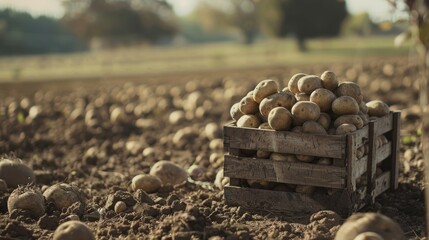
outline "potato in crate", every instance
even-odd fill
[[[347,82],[335,85],[336,77],[333,72],[325,72],[320,78],[314,75],[296,74],[289,82],[288,88],[279,91],[277,83],[271,80],[264,80],[239,103],[231,107],[231,116],[235,121],[224,126],[224,144],[225,148],[224,175],[230,178],[230,186],[226,186],[224,190],[226,204],[237,205],[247,208],[287,213],[308,213],[324,209],[331,209],[343,215],[348,215],[368,204],[374,203],[376,197],[387,190],[397,188],[400,117],[400,112],[390,112],[387,105],[380,101],[374,101],[364,104],[358,84]]]

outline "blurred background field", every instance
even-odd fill
[[[155,75],[263,67],[277,67],[304,64],[364,61],[368,58],[399,56],[406,57],[413,56],[409,42],[395,48],[393,38],[408,28],[408,21],[403,2],[398,0],[395,7],[386,0],[368,1],[349,0],[345,1],[328,0],[316,1],[277,0],[273,1],[244,0],[220,1],[194,0],[41,0],[36,1],[14,0],[5,0],[0,3],[0,82],[15,82],[90,79],[134,78]]]

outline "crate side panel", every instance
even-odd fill
[[[374,133],[375,137],[377,137],[393,129],[393,114],[391,113],[383,117],[379,118],[374,121]]]
[[[253,150],[262,150],[272,152],[289,153],[334,158],[345,158],[345,153],[346,143],[345,136],[323,135],[301,134],[285,131],[275,131],[247,128],[240,128],[229,126],[224,126],[224,137],[229,145],[230,148],[235,148]]]
[[[265,159],[246,158],[227,155],[225,155],[224,164],[224,171],[225,176],[236,178],[286,183],[306,185],[334,188],[345,188],[345,177],[346,173],[345,168],[333,166],[328,166],[296,162],[292,163],[281,161],[276,161]]]
[[[384,145],[378,149],[377,150],[376,159],[376,164],[380,163],[391,155],[392,144],[390,141],[389,143]],[[365,156],[360,159],[357,160],[355,165],[356,169],[354,169],[354,175],[355,179],[360,177],[361,175],[367,171],[367,166],[368,156]]]
[[[315,194],[311,196],[293,192],[288,192],[265,190],[261,189],[245,188],[226,186],[224,190],[225,200],[226,204],[238,206],[251,210],[259,210],[273,212],[277,212],[289,214],[296,214],[313,213],[322,210],[331,209],[343,216],[348,216],[352,210],[352,201],[350,195],[345,191],[339,191],[335,194],[331,196],[324,194]]]
[[[386,171],[376,178],[375,183],[374,195],[375,197],[386,191],[390,186],[390,181],[391,173],[390,171]]]

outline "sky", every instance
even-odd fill
[[[26,11],[35,16],[46,15],[59,18],[63,15],[64,11],[60,0],[0,0],[0,8],[4,8],[7,7],[22,11]],[[346,0],[348,11],[353,14],[364,12],[368,12],[373,20],[381,20],[392,19],[392,14],[390,6],[387,0]],[[179,16],[183,16],[189,14],[196,6],[199,0],[167,0],[173,7],[175,11]]]

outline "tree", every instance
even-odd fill
[[[83,44],[79,42],[76,37],[55,19],[43,16],[39,17],[33,17],[27,13],[15,11],[10,9],[0,10],[0,55],[33,54],[37,54],[59,52],[69,52],[84,49]]]
[[[319,37],[326,37],[337,36],[339,33],[343,22],[347,16],[346,6],[344,1],[334,0],[277,0],[275,1],[261,1],[260,4],[266,6],[262,6],[261,9],[267,11],[259,13],[263,16],[267,16],[267,21],[271,21],[268,25],[272,27],[271,31],[277,36],[282,37],[292,33],[297,39],[300,50],[306,50],[305,41],[310,38]],[[272,9],[277,9],[278,13],[274,14],[274,18],[266,13],[274,10]],[[265,19],[265,17],[261,17],[261,19]]]
[[[259,28],[256,4],[254,0],[223,0],[213,1],[205,0],[200,2],[194,13],[195,16],[205,29],[212,32],[223,32],[221,33],[238,31],[243,38],[245,44],[252,44],[258,32]]]
[[[103,44],[113,46],[143,41],[154,42],[165,37],[171,37],[176,31],[176,26],[174,22],[174,15],[171,7],[165,0],[66,0],[63,1],[66,11],[63,21],[82,39],[89,43],[95,40],[101,40]]]

